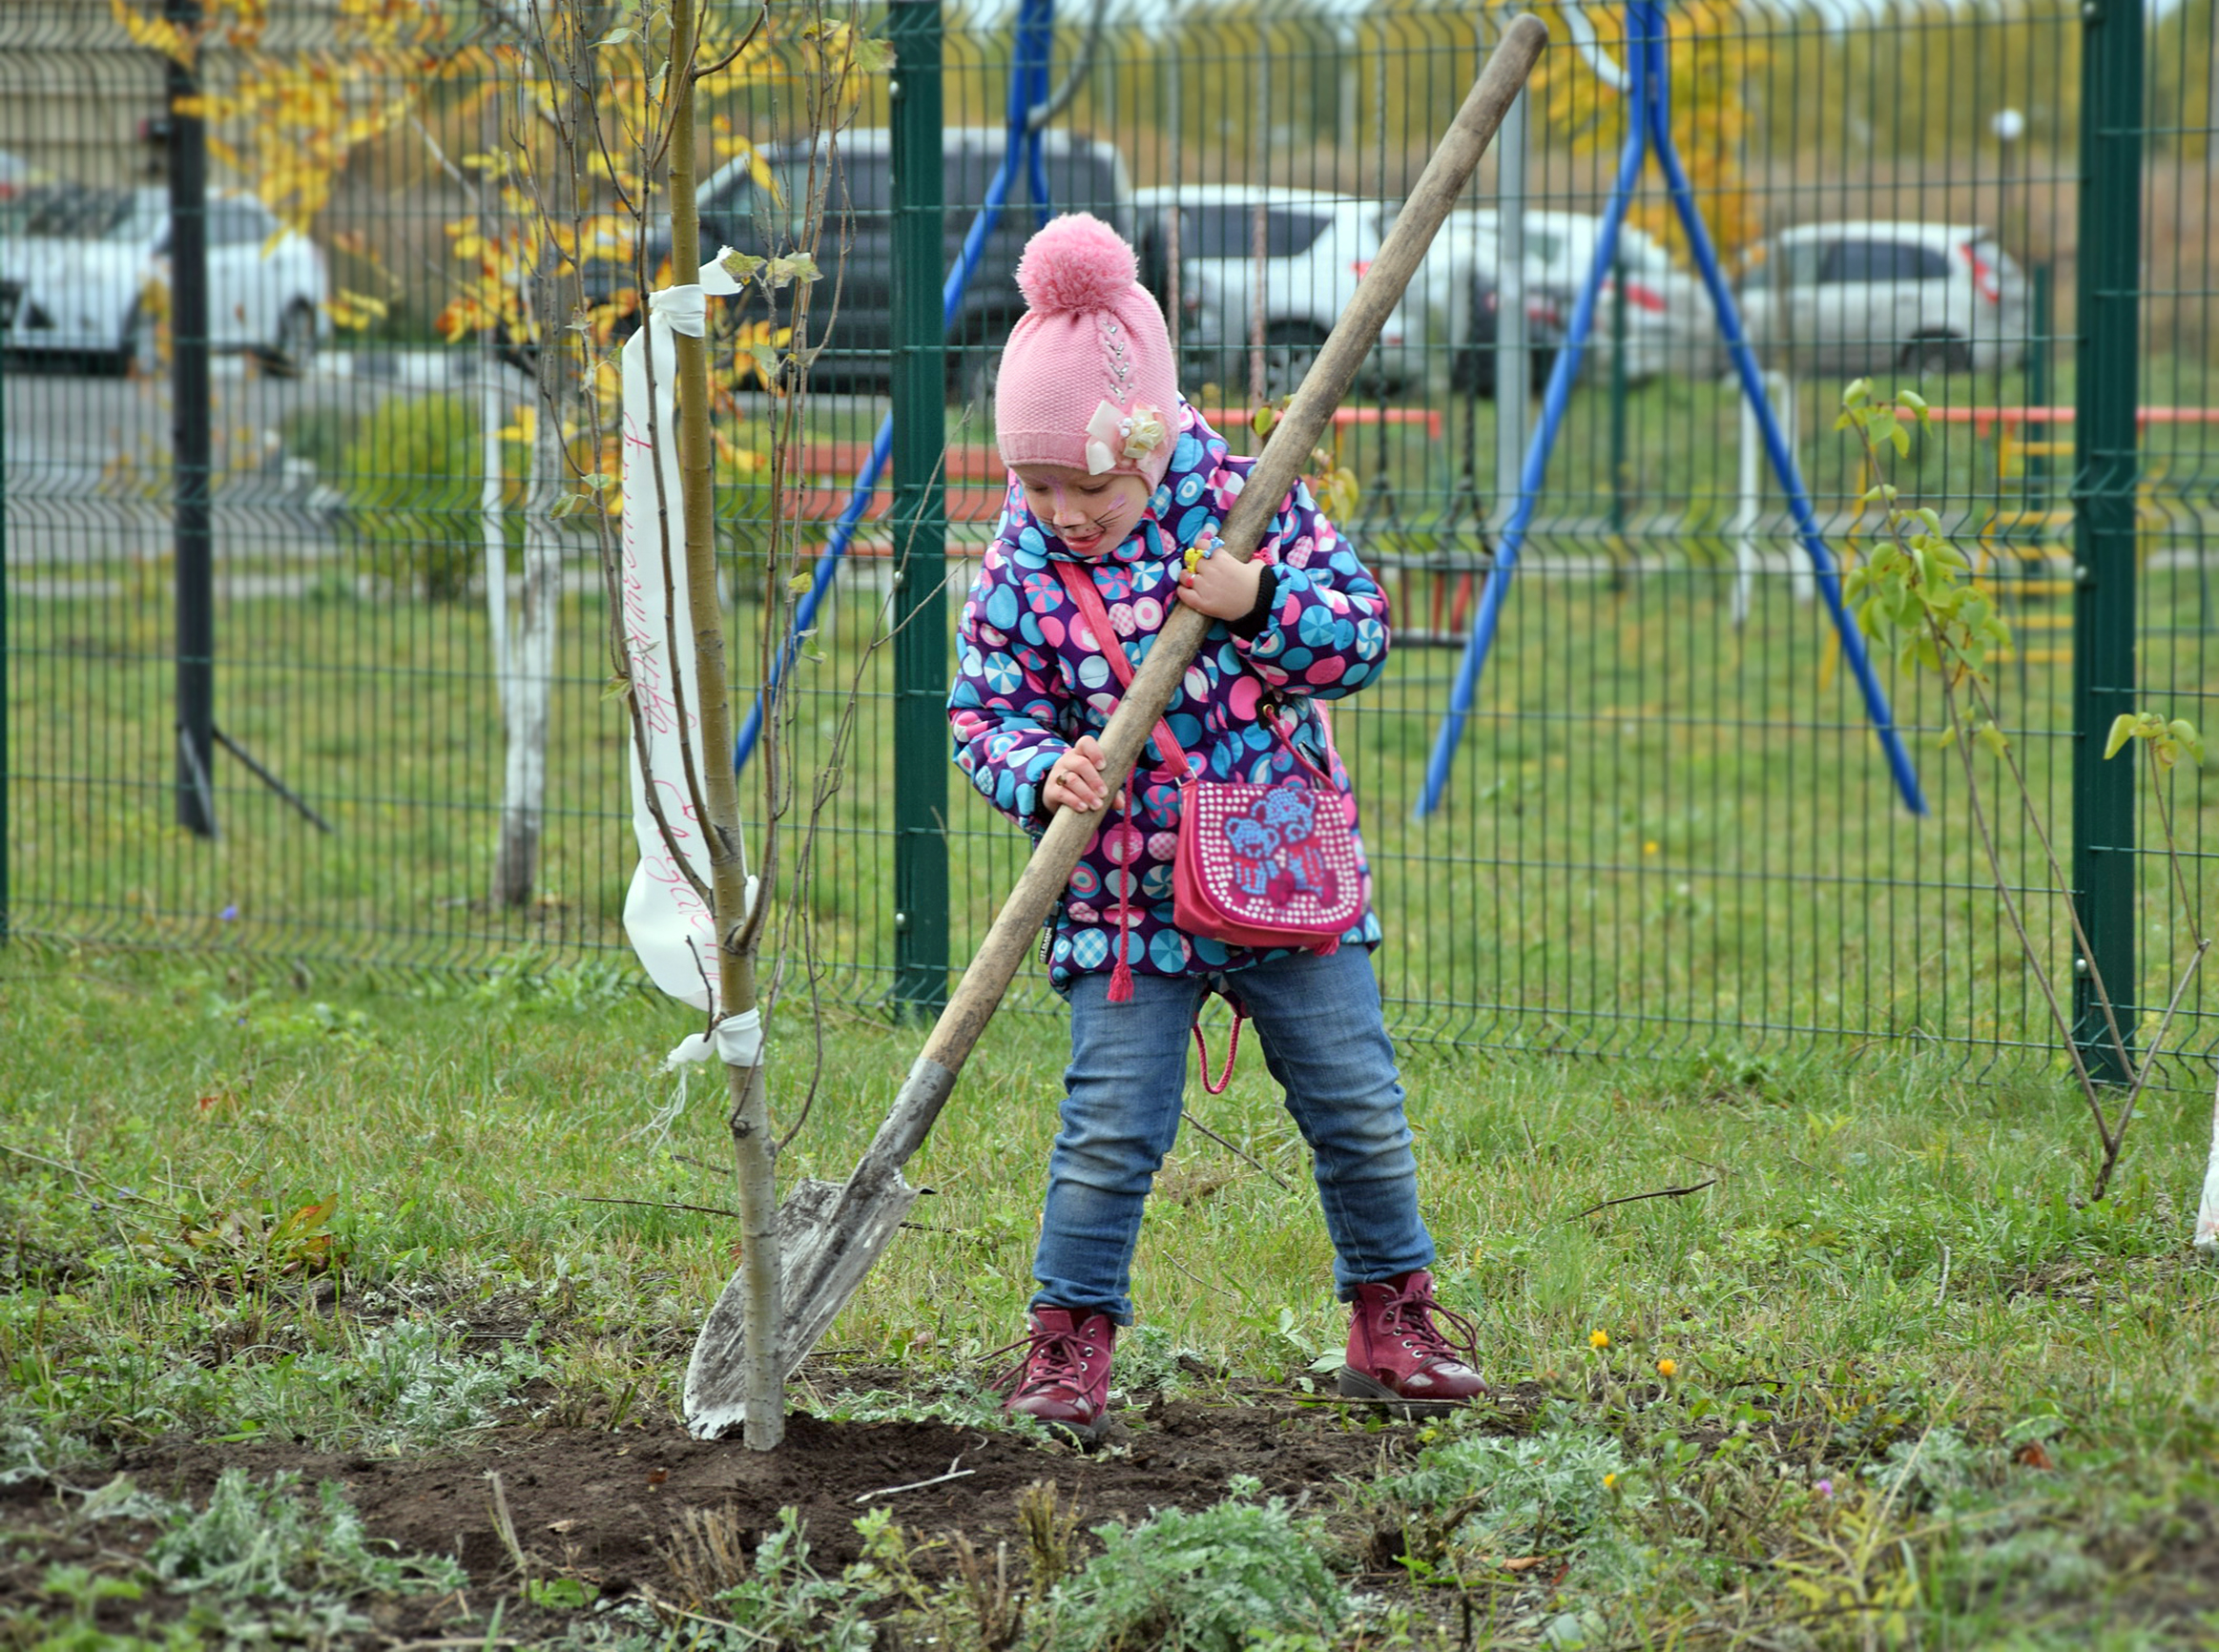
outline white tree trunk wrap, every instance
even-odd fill
[[[709,856],[686,780],[686,752],[691,748],[698,774],[712,762],[731,762],[732,754],[701,751],[689,596],[683,568],[685,527],[676,439],[674,333],[703,334],[707,295],[735,293],[738,286],[715,260],[702,266],[698,282],[657,291],[650,299],[648,322],[626,342],[622,358],[623,502],[620,579],[634,712],[644,728],[648,771],[641,771],[638,742],[630,746],[634,834],[640,857],[623,912],[627,935],[657,988],[696,1009],[713,1012],[717,972],[714,915],[681,869],[647,804],[651,784],[686,862],[704,885],[712,876]],[[732,1065],[753,1066],[759,1058],[759,1032],[753,1011],[720,1023],[716,1041],[692,1036],[673,1053],[673,1060],[707,1060],[713,1049]],[[652,440],[649,350],[653,352]]]

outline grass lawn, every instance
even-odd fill
[[[401,981],[19,944],[0,958],[0,1353],[10,1376],[0,1416],[0,1637],[18,1647],[262,1644],[865,1647],[891,1646],[1397,1645],[2161,1646],[2219,1634],[2219,1407],[2210,1276],[2188,1242],[2209,1134],[2205,1094],[2152,1097],[2111,1198],[2084,1209],[2091,1133],[2078,1099],[2046,1074],[1974,1083],[1955,1053],[1600,1062],[1412,1049],[1405,1073],[1445,1299],[1471,1317],[1496,1401],[1447,1423],[1392,1424],[1314,1401],[1344,1328],[1300,1146],[1254,1061],[1222,1100],[1190,1093],[1196,1117],[1246,1157],[1191,1131],[1161,1175],[1135,1269],[1144,1324],[1122,1344],[1123,1431],[1093,1459],[996,1426],[980,1380],[1018,1324],[1063,1050],[1056,1020],[1001,1018],[912,1174],[935,1189],[796,1384],[793,1441],[777,1459],[685,1440],[674,1417],[685,1350],[733,1258],[730,1203],[721,1106],[697,1078],[684,1106],[657,1064],[684,1020],[595,968]],[[908,1065],[913,1033],[834,1016],[812,1110],[779,1173],[843,1175]],[[812,1086],[808,1029],[789,1012],[773,1042],[775,1108],[790,1123]]]

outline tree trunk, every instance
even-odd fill
[[[747,936],[746,871],[739,824],[721,603],[715,562],[713,456],[709,434],[706,339],[679,331],[674,337],[687,584],[692,615],[715,913],[718,940],[719,1008],[724,1018],[746,1014],[756,1007],[755,945]],[[757,1451],[774,1450],[783,1438],[782,1301],[773,1144],[768,1125],[765,1071],[758,1057],[754,1065],[727,1065],[747,1296],[745,1444]],[[673,268],[679,283],[690,281],[700,266],[694,69],[697,49],[697,0],[673,0],[673,52],[677,88],[669,152]]]
[[[505,424],[496,336],[489,331],[484,337],[479,364],[478,412],[482,466],[480,514],[489,653],[501,724],[513,760],[516,713],[515,665],[510,630],[503,444],[499,433]],[[505,781],[505,801],[491,895],[495,905],[522,903],[510,896],[509,796],[513,776]],[[525,898],[529,898],[529,867],[527,863]]]
[[[534,898],[544,812],[551,684],[558,626],[562,558],[559,527],[550,515],[563,462],[555,421],[544,403],[534,441],[523,519],[525,531],[523,587],[514,627],[508,630],[507,656],[502,665],[507,744],[500,831],[494,873],[493,898],[497,905],[524,907]]]

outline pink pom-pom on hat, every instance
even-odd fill
[[[1027,244],[1017,266],[1015,281],[1032,311],[1056,314],[1109,309],[1138,280],[1135,253],[1112,227],[1088,213],[1062,216],[1042,228]]]
[[[997,441],[1006,465],[1054,465],[1095,475],[1110,471],[1140,475],[1152,490],[1167,470],[1177,421],[1177,378],[1163,317],[1155,299],[1137,281],[1134,251],[1112,227],[1087,213],[1056,217],[1033,236],[1020,259],[1016,279],[1028,306],[1005,347],[996,392]]]

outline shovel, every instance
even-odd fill
[[[844,1185],[808,1179],[797,1184],[777,1213],[783,1263],[784,1319],[779,1331],[778,1366],[786,1376],[798,1368],[894,1236],[919,1193],[901,1174],[950,1096],[958,1076],[1068,884],[1069,876],[1099,826],[1092,815],[1058,812],[939,1019],[877,1134]],[[1318,441],[1547,41],[1546,26],[1529,14],[1512,21],[1432,157],[1223,523],[1218,550],[1248,561]],[[1184,605],[1174,608],[1100,739],[1110,795],[1123,786],[1152,727],[1175,694],[1213,621]],[[711,1311],[692,1353],[682,1399],[689,1432],[697,1438],[715,1438],[745,1421],[745,1281],[736,1272]]]

